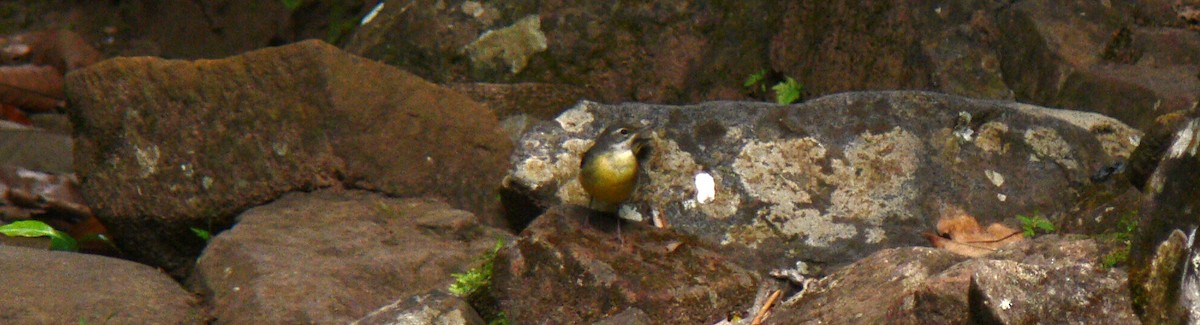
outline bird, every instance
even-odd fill
[[[590,197],[588,208],[607,213],[615,213],[620,205],[630,197],[638,183],[640,164],[648,152],[648,138],[643,134],[650,128],[646,127],[638,127],[622,122],[618,122],[608,126],[599,133],[593,144],[582,156],[578,181]],[[618,220],[617,230],[620,239],[620,226]]]

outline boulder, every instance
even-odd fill
[[[340,185],[402,196],[438,196],[493,223],[497,204],[495,190],[511,147],[493,114],[468,98],[394,68],[348,54],[318,40],[262,50],[220,60],[178,61],[142,57],[113,59],[69,74],[66,86],[77,137],[75,157],[83,192],[98,217],[109,226],[118,244],[134,260],[167,269],[181,278],[204,244],[189,228],[217,230],[229,227],[237,213],[278,198],[283,193]]]
[[[444,203],[419,199],[395,199],[360,191],[323,190],[313,193],[289,194],[269,204],[251,209],[240,215],[237,226],[214,237],[200,258],[191,281],[195,289],[203,293],[217,322],[223,324],[281,323],[344,323],[356,320],[391,302],[450,286],[452,273],[461,273],[474,266],[478,257],[509,235],[495,229],[480,225],[470,212],[453,209]]]
[[[637,223],[622,222],[613,216],[574,206],[560,206],[550,210],[527,228],[513,245],[500,251],[495,262],[492,293],[500,308],[514,324],[531,324],[548,322],[582,324],[606,320],[622,322],[648,318],[655,324],[711,324],[724,319],[730,312],[740,312],[750,307],[760,279],[758,274],[740,266],[727,250],[694,237]]]
[[[632,219],[661,217],[678,230],[717,242],[747,245],[787,266],[798,259],[817,267],[844,265],[880,249],[926,244],[920,233],[931,229],[949,208],[961,209],[984,224],[1003,222],[1018,230],[1017,214],[1063,215],[1074,204],[1078,190],[1096,170],[1129,155],[1138,132],[1115,120],[1097,114],[1051,109],[1010,102],[976,100],[925,92],[863,92],[832,95],[791,106],[744,102],[715,102],[684,106],[637,104],[608,105],[584,102],[553,120],[536,126],[517,144],[503,197],[515,225],[527,223],[543,209],[562,203],[585,205],[589,200],[576,178],[582,154],[602,127],[620,121],[649,124],[655,131],[651,138],[652,153],[644,165],[641,183],[627,204],[623,215]],[[716,193],[711,199],[697,195],[709,190]],[[713,186],[696,180],[712,176]]]
[[[1042,105],[1096,112],[1113,117],[1138,128],[1151,127],[1156,116],[1166,113],[1195,110],[1200,97],[1200,80],[1194,74],[1200,63],[1200,36],[1183,28],[1165,27],[1158,23],[1137,24],[1139,14],[1155,11],[1156,4],[1151,2],[1074,2],[1037,0],[1016,3],[997,13],[996,26],[1003,32],[998,35],[996,45],[1002,71],[1007,83],[1015,93],[1016,99]]]
[[[969,323],[1004,324],[1137,324],[1124,283],[1126,276],[1123,270],[1099,268],[1096,262],[1107,249],[1094,240],[1050,235],[1016,243],[981,258],[969,259],[944,251],[920,247],[897,248],[880,251],[822,279],[776,307],[767,322],[785,324],[812,323],[962,324]]]
[[[1196,155],[1200,147],[1200,119],[1193,119],[1183,124],[1166,143],[1161,160],[1147,181],[1144,191],[1137,232],[1133,239],[1130,253],[1129,288],[1133,297],[1133,308],[1144,323],[1194,323],[1200,320],[1200,273],[1195,265],[1200,259],[1200,244],[1195,239],[1200,220],[1196,213],[1200,206],[1200,192],[1196,192],[1197,182],[1200,178],[1200,158]]]
[[[197,299],[164,273],[151,267],[123,260],[92,255],[8,246],[0,246],[0,284],[5,293],[0,296],[0,322],[11,324],[100,324],[107,323],[130,324],[199,324],[207,321]]]

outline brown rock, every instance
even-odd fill
[[[637,308],[656,324],[710,324],[723,319],[729,313],[746,309],[753,300],[759,276],[735,264],[724,250],[691,237],[639,223],[622,222],[619,236],[614,217],[578,207],[561,206],[549,211],[528,227],[516,243],[500,252],[495,264],[494,293],[500,307],[514,323],[527,324],[549,322],[562,323],[588,323],[630,312],[627,308]],[[641,318],[635,313],[621,317]]]
[[[898,248],[884,250],[857,262],[821,280],[815,285],[805,290],[802,297],[784,302],[769,319],[771,323],[786,324],[797,324],[803,322],[830,322],[850,324],[874,324],[891,323],[910,311],[891,311],[886,307],[896,304],[917,304],[912,299],[927,299],[929,288],[921,287],[951,266],[966,259],[947,251],[928,248]],[[916,307],[892,307],[913,310],[932,309]],[[954,310],[939,310],[954,316]],[[965,296],[965,290],[959,296]]]
[[[968,259],[943,251],[917,247],[892,249],[880,251],[822,279],[796,297],[778,306],[770,322],[782,324],[814,323],[959,324],[977,323],[992,324],[1136,324],[1128,293],[1124,290],[1125,272],[1119,269],[1099,269],[1096,264],[1103,252],[1094,240],[1048,235],[1014,244],[982,258]]]
[[[512,145],[498,128],[493,114],[467,98],[386,65],[355,57],[316,40],[218,60],[186,62],[144,58],[117,58],[68,75],[67,86],[77,133],[76,161],[83,190],[98,217],[109,225],[120,246],[135,260],[166,268],[181,277],[204,244],[188,228],[219,229],[232,225],[234,214],[292,191],[309,190],[341,183],[348,187],[375,190],[397,196],[438,196],[489,221],[498,205],[493,191]]]
[[[478,224],[469,212],[452,209],[443,203],[416,199],[393,199],[359,191],[322,190],[311,194],[289,194],[272,203],[243,212],[237,226],[215,237],[199,260],[192,280],[196,288],[206,295],[218,323],[237,324],[268,323],[345,323],[359,318],[397,299],[448,287],[452,280],[449,274],[464,272],[476,263],[475,259],[507,234]]]
[[[1053,266],[1032,265],[1008,260],[981,261],[975,268],[970,288],[970,308],[973,320],[990,324],[1139,324],[1133,313],[1125,285],[1125,272],[1118,269],[1099,271],[1089,265]]]
[[[1133,239],[1130,253],[1129,288],[1133,297],[1133,308],[1144,323],[1194,323],[1200,320],[1200,299],[1196,296],[1200,289],[1200,273],[1194,265],[1200,257],[1200,246],[1195,239],[1195,234],[1200,225],[1196,212],[1200,207],[1200,192],[1196,191],[1196,182],[1200,177],[1200,158],[1196,155],[1200,144],[1200,120],[1192,119],[1183,124],[1165,144],[1162,159],[1146,183],[1137,232]]]
[[[99,256],[6,246],[0,247],[0,284],[4,289],[4,294],[0,296],[0,322],[11,324],[97,324],[108,323],[131,324],[196,324],[205,322],[201,309],[197,308],[198,300],[164,273],[151,267],[127,261]]]

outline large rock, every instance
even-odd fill
[[[0,296],[0,322],[11,324],[197,324],[206,321],[197,299],[164,273],[151,267],[123,260],[91,255],[6,246],[0,246],[0,286],[4,288],[4,294]]]
[[[1048,106],[1099,112],[1143,128],[1157,114],[1193,109],[1200,83],[1195,76],[1200,66],[1196,53],[1200,39],[1178,15],[1188,7],[1163,1],[982,1],[974,0],[899,2],[884,1],[748,2],[659,1],[636,5],[555,0],[512,3],[479,1],[383,1],[377,13],[359,28],[346,46],[349,51],[411,70],[418,75],[443,83],[536,83],[582,88],[581,92],[556,91],[522,100],[522,106],[542,111],[546,102],[568,102],[582,98],[606,102],[692,103],[710,100],[748,99],[755,94],[741,85],[748,76],[763,69],[772,72],[771,85],[788,75],[795,78],[814,96],[856,90],[923,89],[973,97],[1020,100]],[[492,88],[497,94],[477,96],[509,101],[508,90]]]
[[[960,324],[973,323],[996,324],[1136,324],[1128,293],[1124,290],[1125,272],[1119,269],[1099,269],[1095,263],[1106,250],[1092,240],[1054,236],[1046,236],[1012,245],[982,258],[967,259],[945,251],[916,247],[891,249],[878,252],[814,283],[797,296],[779,305],[769,319],[769,323],[788,324],[808,323],[865,324]]]
[[[1164,156],[1146,184],[1138,227],[1130,254],[1130,274],[1129,287],[1133,296],[1134,308],[1145,323],[1195,323],[1200,321],[1200,270],[1196,267],[1200,258],[1200,241],[1195,240],[1197,230],[1200,226],[1200,219],[1196,212],[1200,207],[1200,193],[1196,189],[1200,174],[1200,159],[1197,155],[1200,148],[1200,119],[1192,119],[1183,125],[1165,145]]]
[[[1015,214],[1057,215],[1069,209],[1078,195],[1074,191],[1099,168],[1128,155],[1137,132],[1117,121],[1097,114],[1058,110],[1008,102],[982,101],[925,92],[864,92],[833,95],[792,106],[738,102],[717,102],[686,106],[667,106],[640,104],[607,105],[585,102],[559,116],[556,121],[538,125],[520,141],[512,159],[513,167],[505,182],[505,203],[516,209],[532,210],[514,215],[514,223],[526,222],[541,209],[561,203],[588,204],[588,198],[576,179],[582,153],[602,127],[618,121],[646,122],[656,130],[652,138],[653,154],[644,166],[642,182],[628,203],[625,216],[662,216],[678,229],[718,242],[743,244],[758,248],[764,254],[820,264],[845,264],[883,248],[926,244],[918,234],[931,228],[949,207],[958,207],[984,224],[1000,221],[1018,229]],[[715,198],[701,202],[697,196],[701,173],[715,178]]]
[[[650,318],[656,324],[713,324],[732,312],[741,312],[749,307],[761,278],[758,274],[739,266],[729,252],[693,237],[636,223],[618,224],[616,218],[575,206],[561,206],[549,211],[523,232],[521,238],[513,245],[500,251],[495,262],[492,293],[509,319],[518,324],[554,323],[585,324],[624,314],[620,319]],[[640,317],[629,307],[644,311]]]
[[[147,58],[118,58],[76,71],[67,77],[67,89],[77,136],[76,161],[85,196],[100,219],[109,225],[119,245],[135,260],[166,268],[180,277],[204,244],[189,228],[220,229],[230,226],[236,213],[274,199],[283,193],[341,184],[401,196],[438,196],[489,221],[498,206],[494,190],[511,147],[492,113],[466,97],[389,66],[353,56],[316,40],[253,52],[222,60],[176,61]]]
[[[1139,128],[1151,127],[1154,117],[1160,114],[1181,111],[1194,111],[1196,103],[1200,98],[1200,80],[1194,75],[1200,66],[1200,35],[1182,28],[1161,27],[1162,21],[1141,22],[1149,26],[1138,24],[1137,12],[1153,12],[1156,4],[1139,2],[1102,2],[1037,0],[1016,3],[997,14],[996,25],[1002,32],[997,35],[997,49],[1004,78],[1019,100],[1050,106],[1098,112],[1118,119]]]
[[[393,199],[360,191],[324,190],[309,194],[290,194],[270,204],[252,209],[240,215],[238,225],[215,237],[199,260],[192,280],[198,290],[204,293],[219,324],[254,324],[345,323],[359,318],[391,302],[449,286],[452,273],[461,273],[474,266],[478,257],[509,235],[479,224],[470,212],[452,209],[443,203],[417,199]]]

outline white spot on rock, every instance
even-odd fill
[[[696,198],[696,202],[703,204],[710,202],[715,198],[715,182],[712,176],[705,172],[700,172],[695,175]]]
[[[995,186],[1000,187],[1004,184],[1005,180],[1004,176],[997,172],[990,170],[985,170],[984,172],[987,177]]]
[[[579,133],[583,131],[583,127],[589,124],[594,120],[594,116],[587,110],[588,106],[588,103],[583,103],[563,113],[555,119],[564,130],[569,133]]]

